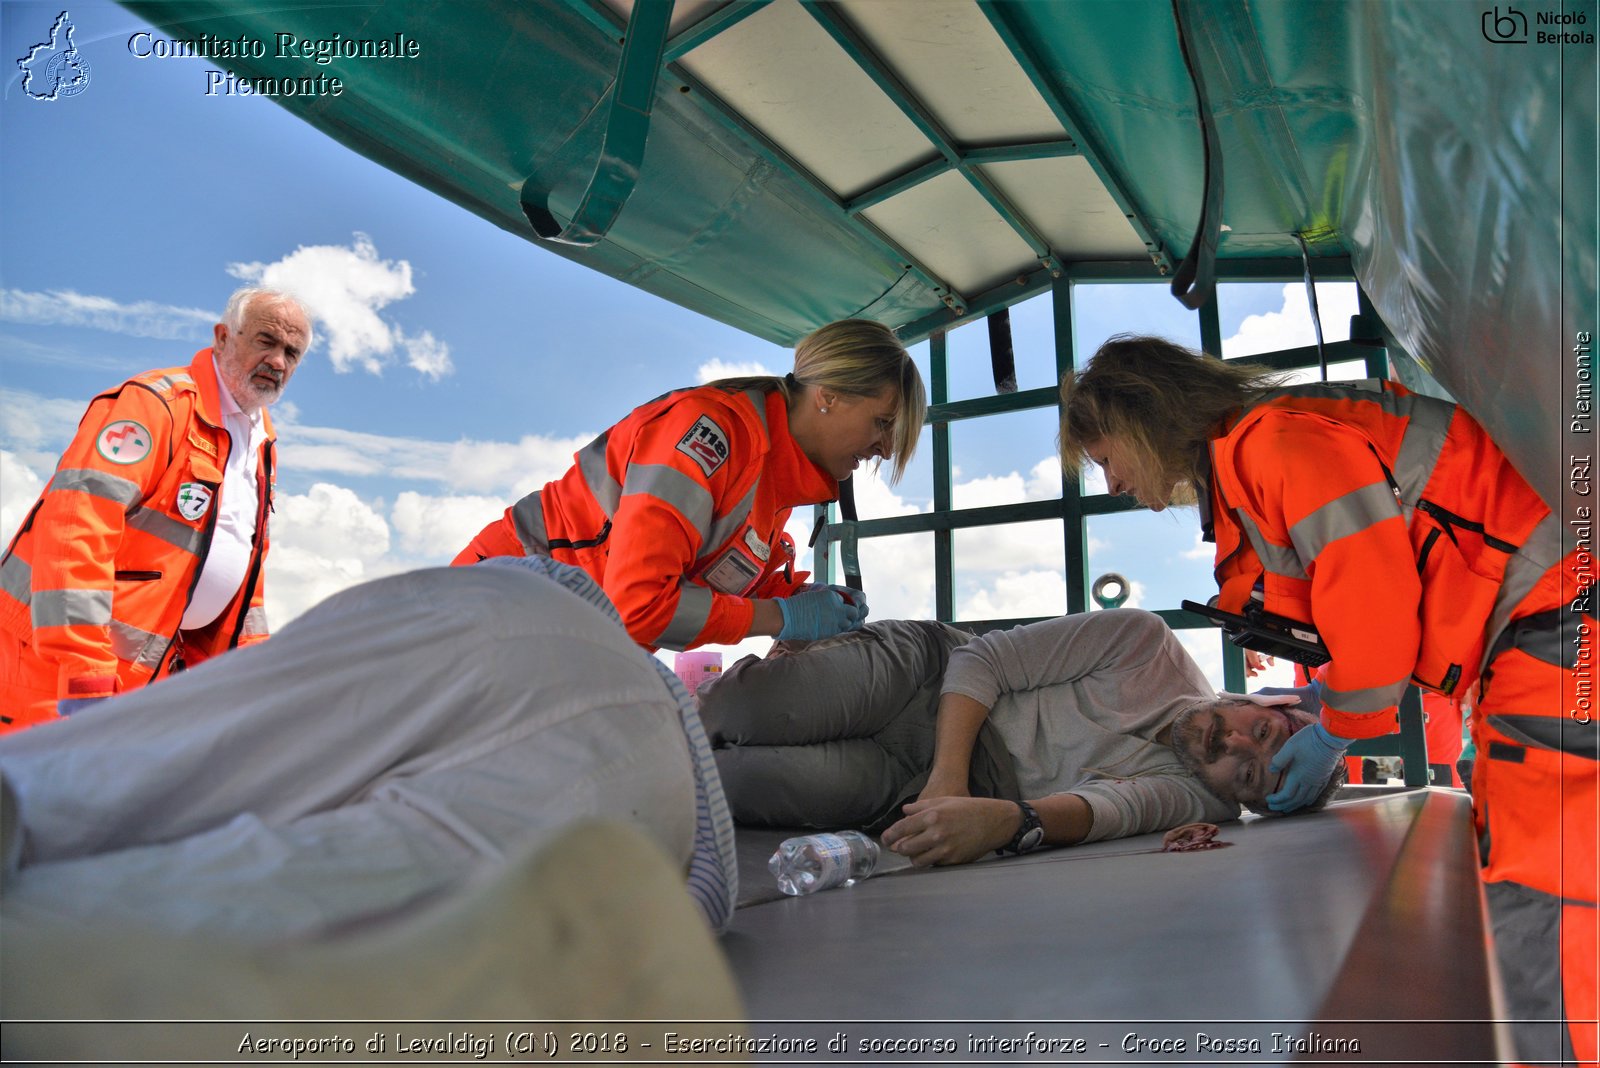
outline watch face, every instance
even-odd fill
[[[1017,847],[1019,852],[1026,852],[1036,849],[1042,842],[1044,835],[1043,828],[1036,826],[1021,837]]]

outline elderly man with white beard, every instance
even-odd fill
[[[279,398],[313,340],[311,322],[301,302],[279,290],[246,287],[234,293],[214,331],[214,345],[196,353],[190,365],[144,372],[94,398],[44,490],[0,560],[0,732],[21,729],[140,687],[235,647],[266,639],[263,578],[275,476],[275,435],[265,409]]]

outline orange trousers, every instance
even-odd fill
[[[1596,1062],[1597,975],[1600,953],[1596,921],[1597,837],[1600,833],[1600,763],[1596,758],[1596,724],[1600,695],[1595,686],[1600,630],[1585,599],[1577,594],[1575,553],[1547,573],[1515,610],[1505,633],[1492,645],[1471,724],[1477,752],[1472,789],[1497,955],[1512,1016],[1518,1061]]]

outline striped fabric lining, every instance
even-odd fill
[[[677,701],[695,775],[696,821],[693,849],[687,877],[687,889],[713,929],[721,933],[730,925],[738,892],[738,882],[733,823],[706,732],[689,695],[676,675],[658,658],[639,651],[655,669]],[[475,566],[512,566],[527,569],[556,582],[597,608],[621,628],[621,617],[602,589],[581,569],[541,556],[492,557]]]

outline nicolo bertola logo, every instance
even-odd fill
[[[1510,5],[1503,7],[1496,5],[1481,13],[1481,28],[1483,36],[1487,41],[1497,44],[1573,44],[1594,45],[1596,38],[1586,27],[1586,12],[1559,10],[1535,11],[1531,23],[1526,11]]]
[[[290,64],[311,63],[313,67],[295,66],[280,73],[242,75],[232,70],[206,69],[203,96],[340,97],[346,88],[343,79],[323,69],[338,59],[341,63],[369,60],[415,60],[423,54],[420,42],[401,31],[381,37],[353,37],[337,32],[322,38],[306,38],[290,32],[275,32],[268,39],[244,34],[231,38],[203,32],[192,37],[167,37],[145,29],[128,37],[127,50],[135,60],[200,58],[218,61],[243,61],[246,66],[260,68],[271,62]]]
[[[21,87],[24,94],[32,100],[49,103],[73,97],[83,92],[90,83],[90,66],[75,46],[73,39],[76,28],[68,10],[62,10],[50,27],[46,38],[28,49],[15,63],[22,73]]]

